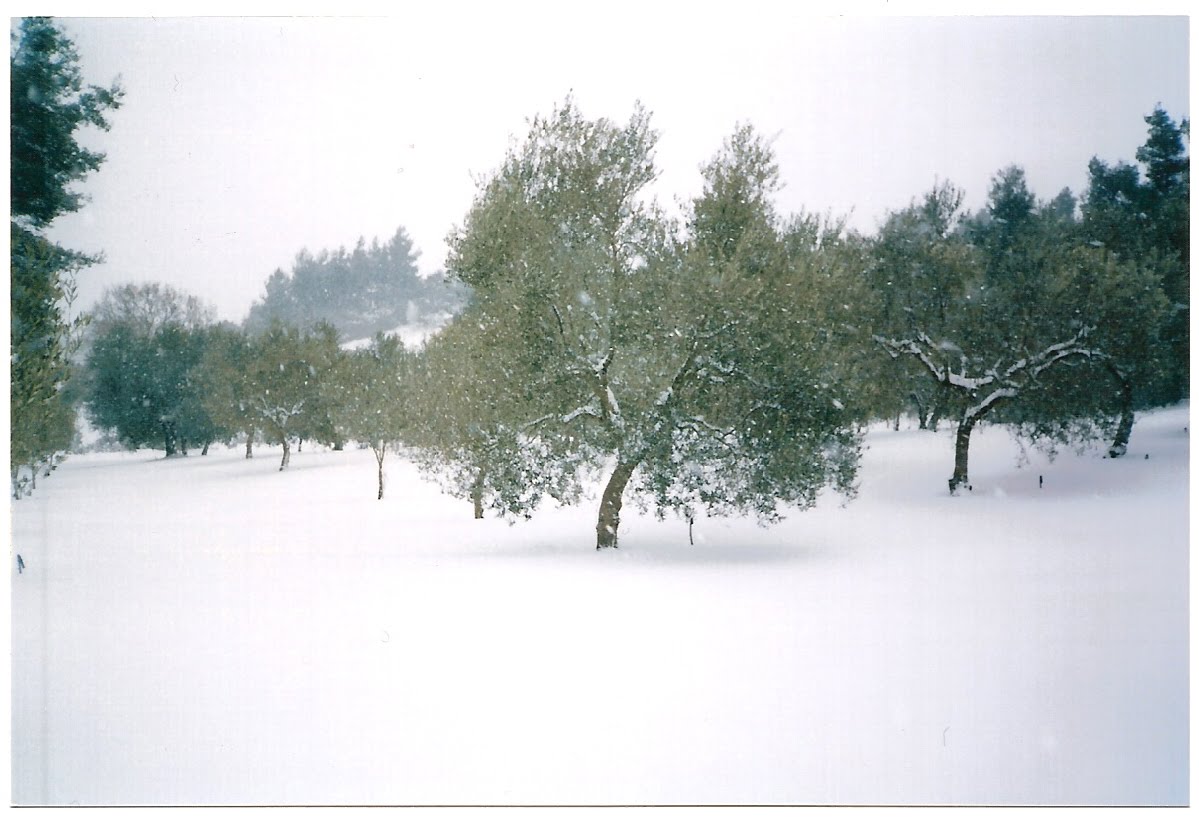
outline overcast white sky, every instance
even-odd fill
[[[66,18],[88,81],[104,85],[119,74],[127,94],[109,132],[88,140],[108,153],[105,165],[83,187],[92,197],[83,210],[56,223],[51,236],[69,247],[106,253],[107,261],[80,274],[80,307],[89,306],[111,284],[160,280],[200,295],[228,319],[241,321],[275,267],[289,268],[296,251],[351,246],[359,236],[387,238],[402,224],[422,251],[421,267],[429,272],[444,264],[444,237],[463,217],[475,191],[473,177],[495,168],[528,119],[572,93],[585,115],[625,119],[640,98],[660,132],[658,197],[667,202],[699,192],[698,170],[738,122],[749,121],[775,140],[784,183],[779,209],[853,212],[851,224],[865,231],[943,178],[965,188],[971,209],[983,204],[991,174],[1007,164],[1021,164],[1038,196],[1049,198],[1065,185],[1081,193],[1089,157],[1132,160],[1146,133],[1143,118],[1159,102],[1176,118],[1189,117],[1188,21],[1182,17],[820,18],[802,15],[785,4],[726,3],[720,6],[593,3],[530,6],[517,3],[459,4],[411,3],[391,18]]]

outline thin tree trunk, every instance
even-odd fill
[[[210,443],[209,442],[205,442],[202,447],[201,456],[206,456],[208,455]]]
[[[917,414],[919,429],[924,430],[927,428],[927,410],[917,393],[911,393],[910,398],[915,406]]]
[[[623,493],[634,472],[638,465],[638,461],[626,461],[618,458],[616,466],[606,486],[602,497],[597,524],[597,549],[614,548],[618,547],[618,530],[623,500]]]
[[[253,441],[253,433],[247,433],[245,453],[245,458],[249,459],[253,458],[253,451],[252,447]]]
[[[283,454],[281,464],[279,470],[281,471],[287,468],[290,458],[290,446],[288,438],[284,435],[282,444],[283,446]]]
[[[483,494],[484,480],[485,476],[482,468],[478,468],[475,479],[472,485],[471,494],[473,505],[475,519],[484,519]]]
[[[375,452],[378,468],[377,472],[378,478],[378,488],[377,499],[381,501],[384,497],[384,472],[383,465],[386,452],[386,445],[375,448]]]
[[[940,385],[934,392],[930,401],[929,417],[927,423],[929,430],[936,433],[947,408],[951,403],[950,395],[944,385]]]
[[[1124,377],[1113,369],[1113,374],[1119,379],[1121,387],[1121,415],[1116,434],[1108,453],[1109,458],[1119,458],[1126,454],[1129,441],[1135,418],[1133,407],[1133,389],[1131,381]]]
[[[949,490],[951,495],[956,494],[958,486],[964,486],[969,490],[968,464],[970,437],[973,429],[977,421],[975,417],[967,420],[963,419],[959,424],[955,441],[955,465],[953,475],[949,481]]]

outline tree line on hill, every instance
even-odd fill
[[[112,289],[94,312],[86,361],[74,390],[95,423],[131,446],[158,445],[170,455],[234,439],[282,446],[281,471],[304,440],[340,448],[352,441],[374,450],[382,499],[385,456],[400,447],[449,491],[470,502],[476,515],[530,516],[545,497],[575,503],[590,479],[604,479],[596,523],[596,548],[616,547],[624,500],[683,516],[753,513],[768,523],[788,507],[809,507],[825,487],[853,496],[863,431],[871,423],[910,413],[932,431],[948,420],[956,437],[949,492],[969,490],[969,445],[979,423],[996,423],[1049,450],[1104,439],[1113,458],[1125,455],[1136,411],[1177,401],[1189,393],[1189,127],[1159,108],[1146,117],[1148,136],[1134,163],[1092,160],[1081,201],[1066,189],[1047,201],[1035,197],[1021,167],[1000,168],[979,212],[964,211],[962,190],[943,182],[887,217],[875,235],[860,235],[835,218],[777,212],[779,170],[772,148],[750,125],[738,126],[701,170],[703,189],[674,219],[650,198],[657,134],[640,105],[626,122],[586,118],[570,98],[531,126],[479,186],[474,202],[450,238],[447,278],[470,295],[448,326],[415,350],[380,332],[366,349],[343,349],[340,328],[311,314],[270,319],[261,311],[243,327],[219,323],[191,296],[158,285]],[[365,281],[386,265],[380,258],[412,259],[411,245],[401,230],[387,245],[298,258],[292,278],[268,285],[267,301],[350,272]],[[369,310],[366,296],[344,308]]]
[[[380,331],[391,331],[404,324],[439,324],[460,310],[469,296],[467,289],[455,280],[447,280],[442,272],[425,277],[419,275],[416,263],[418,255],[406,231],[401,226],[387,243],[380,244],[376,237],[368,246],[364,238],[360,238],[353,250],[322,251],[316,255],[304,250],[297,254],[289,274],[277,268],[267,280],[263,297],[252,305],[244,325],[253,332],[264,332],[274,320],[309,330],[322,321],[335,326],[344,337],[367,338]]]

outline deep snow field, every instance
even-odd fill
[[[844,506],[835,495],[769,529],[747,520],[697,520],[693,547],[683,520],[658,521],[626,501],[618,552],[593,550],[598,493],[578,508],[545,507],[530,523],[472,519],[470,503],[446,497],[403,459],[389,458],[387,499],[376,502],[372,453],[306,448],[279,474],[279,450],[260,447],[248,462],[237,447],[168,461],[156,452],[74,455],[28,498],[12,503],[13,546],[28,568],[12,578],[12,801],[19,804],[1184,804],[1188,803],[1188,413],[1186,406],[1140,416],[1125,460],[1065,452],[1052,463],[1036,452],[1019,468],[1017,447],[1002,428],[977,431],[972,448],[973,493],[951,499],[952,433],[877,429],[868,436],[857,499]]]

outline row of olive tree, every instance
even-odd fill
[[[947,416],[957,424],[950,492],[969,487],[969,440],[978,423],[995,422],[1048,447],[1109,437],[1112,458],[1126,453],[1134,409],[1178,400],[1188,388],[1186,204],[1190,174],[1179,128],[1160,110],[1147,118],[1151,138],[1137,156],[1149,169],[1144,183],[1123,164],[1115,172],[1096,160],[1081,213],[1070,191],[1038,203],[1018,166],[997,173],[984,210],[964,213],[961,192],[946,183],[888,219],[875,238],[858,237],[826,219],[781,217],[772,207],[779,174],[769,145],[747,127],[739,128],[703,171],[704,186],[679,225],[666,218],[644,194],[654,177],[654,134],[641,108],[624,124],[585,119],[570,101],[533,122],[529,135],[483,183],[463,226],[451,235],[450,272],[477,293],[469,312],[427,347],[421,364],[436,411],[427,410],[419,456],[450,490],[501,512],[528,515],[544,495],[573,502],[585,475],[607,473],[597,520],[597,548],[616,546],[622,500],[630,489],[664,514],[753,512],[770,521],[783,504],[807,506],[826,485],[851,495],[862,424],[915,404],[926,427]]]
[[[483,514],[530,516],[544,497],[576,503],[588,479],[604,478],[596,524],[597,549],[617,546],[622,504],[630,494],[662,515],[750,513],[774,521],[784,506],[808,507],[826,487],[852,497],[863,428],[914,403],[924,425],[956,421],[956,451],[950,491],[967,487],[971,432],[982,422],[1001,422],[1037,442],[1056,443],[1112,435],[1111,456],[1123,454],[1131,427],[1130,388],[1143,394],[1136,407],[1178,398],[1177,313],[1185,255],[1161,241],[1121,244],[1120,198],[1103,191],[1104,167],[1092,163],[1092,183],[1079,220],[1069,191],[1046,203],[1035,200],[1019,167],[997,173],[984,211],[963,213],[961,192],[946,183],[887,219],[876,237],[862,237],[829,218],[781,215],[772,203],[780,175],[769,142],[740,126],[702,170],[703,188],[676,222],[649,199],[656,135],[640,107],[626,123],[585,119],[569,99],[549,116],[533,119],[529,135],[483,183],[462,227],[452,233],[448,272],[476,293],[466,312],[414,354],[381,335],[368,350],[345,352],[329,326],[306,331],[276,323],[259,336],[209,322],[168,332],[141,321],[146,361],[162,361],[178,333],[198,344],[179,376],[163,377],[191,395],[188,412],[155,405],[142,419],[166,444],[186,416],[192,444],[239,434],[283,445],[284,469],[293,443],[309,438],[338,448],[353,439],[375,450],[381,499],[385,454],[403,444],[424,470]],[[144,387],[112,405],[154,404]],[[126,325],[110,345],[125,347],[137,333]],[[119,325],[99,310],[96,327],[114,332]],[[120,386],[137,382],[127,353]],[[90,360],[104,361],[101,331]],[[1155,210],[1176,216],[1176,203]]]
[[[252,457],[254,440],[260,437],[283,448],[280,471],[288,466],[293,446],[310,439],[340,449],[350,438],[371,446],[378,455],[381,499],[383,456],[397,443],[403,422],[401,382],[407,358],[398,340],[378,337],[369,348],[352,352],[340,348],[337,331],[325,323],[308,331],[276,322],[258,335],[213,320],[212,311],[194,298],[170,287],[127,285],[107,292],[93,314],[85,372],[87,406],[91,420],[99,428],[111,430],[127,447],[160,446],[167,456],[186,455],[190,447],[206,451],[211,442],[244,436],[247,458]]]

